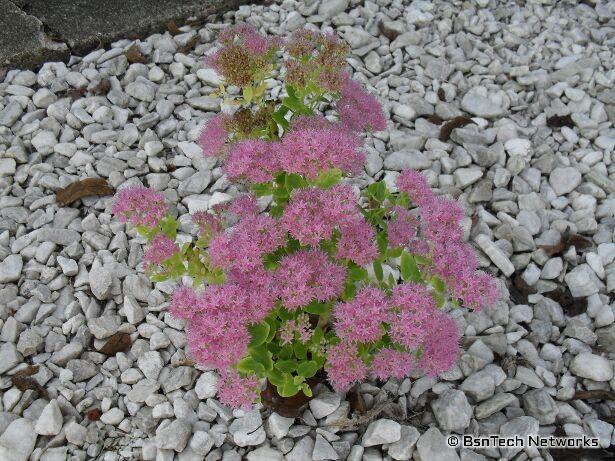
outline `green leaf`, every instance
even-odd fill
[[[388,246],[388,240],[387,235],[383,232],[377,234],[376,239],[377,244],[379,251],[381,255],[386,255],[387,250]]]
[[[295,355],[299,360],[305,360],[307,357],[307,347],[302,343],[296,342],[293,347]]]
[[[269,335],[270,329],[270,325],[266,322],[262,322],[260,323],[251,325],[248,329],[251,335],[251,339],[250,346],[259,346],[264,343],[267,339]]]
[[[281,386],[285,384],[287,380],[286,377],[287,375],[274,368],[267,373],[267,377],[268,379],[271,383],[272,384],[276,386]]]
[[[368,278],[368,274],[367,270],[361,267],[357,266],[356,266],[349,269],[348,273],[350,280],[355,281],[362,281],[367,279]]]
[[[294,113],[307,115],[306,112],[308,109],[300,100],[295,97],[289,96],[282,99],[282,104],[292,110]]]
[[[270,215],[273,217],[281,217],[284,211],[284,207],[279,205],[275,205],[277,206],[273,206],[270,210]]]
[[[278,323],[275,319],[271,318],[267,318],[266,320],[269,325],[269,333],[265,341],[266,343],[270,343],[275,337],[277,332]]]
[[[287,84],[285,87],[287,94],[291,97],[297,99],[296,92],[295,88],[291,85]]]
[[[310,387],[307,383],[303,383],[302,386],[302,390],[305,396],[310,397],[314,396]]]
[[[284,187],[285,188],[277,188],[273,191],[273,195],[274,199],[278,202],[282,202],[287,201],[290,197],[288,190]]]
[[[167,215],[158,223],[163,233],[170,238],[172,239],[176,238],[178,222],[169,215]]]
[[[444,294],[439,292],[437,292],[433,293],[438,308],[439,308],[443,307],[446,301]]]
[[[419,282],[421,279],[420,273],[417,265],[413,257],[408,252],[404,251],[401,256],[400,269],[402,277],[405,281]]]
[[[291,373],[295,371],[297,367],[298,363],[296,359],[292,359],[288,360],[280,360],[275,363],[274,367],[282,372]]]
[[[352,282],[349,281],[349,283],[346,283],[344,291],[342,294],[342,299],[346,301],[354,298],[356,294],[356,285]]]
[[[375,260],[373,263],[374,275],[375,273],[376,279],[380,282],[382,282],[383,278],[383,270],[381,262],[379,260]]]
[[[403,251],[403,248],[399,247],[400,248],[389,249],[387,252],[387,257],[390,258],[396,258],[401,256]]]
[[[301,176],[297,174],[290,174],[286,176],[286,179],[285,184],[288,191],[305,187],[307,185],[307,181]]]
[[[257,374],[264,373],[265,369],[263,365],[254,360],[251,356],[248,356],[243,359],[237,364],[237,370],[244,373],[253,373]]]
[[[243,97],[246,101],[247,102],[251,102],[252,99],[254,95],[253,87],[250,85],[249,85],[243,88]]]
[[[376,197],[378,201],[383,202],[386,197],[387,191],[386,185],[384,181],[380,181],[375,184],[377,184],[376,193],[375,197]]]
[[[302,387],[298,385],[294,384],[291,380],[291,382],[288,382],[281,386],[277,386],[277,390],[279,395],[282,397],[291,397],[297,394]]]
[[[291,345],[284,345],[280,350],[277,355],[280,359],[287,360],[291,359],[294,355],[294,351]]]
[[[270,371],[273,367],[272,354],[268,350],[265,345],[262,345],[257,347],[249,347],[250,354],[254,360],[263,366],[266,371]]]
[[[438,293],[443,293],[446,291],[446,287],[445,283],[438,277],[436,276],[432,278],[432,285]]]
[[[330,169],[320,173],[314,182],[317,187],[325,189],[331,187],[339,182],[342,177],[343,173],[341,169],[335,168]]]
[[[322,340],[324,337],[324,332],[322,328],[318,326],[314,329],[311,339],[310,337],[310,343],[314,345],[319,345]]]
[[[305,307],[305,311],[311,314],[319,315],[323,315],[324,314],[328,311],[328,307],[327,303],[320,302],[316,301],[313,301]]]
[[[306,361],[308,362],[303,362],[298,365],[297,370],[298,374],[303,377],[307,379],[312,377],[316,374],[318,370],[318,366],[316,362],[312,361]]]
[[[276,123],[282,127],[285,131],[288,130],[290,124],[289,123],[281,112],[282,111],[277,111],[272,114],[273,119]],[[287,113],[286,109],[284,112]]]
[[[283,307],[281,307],[278,311],[278,316],[281,320],[285,321],[293,319],[293,314]]]
[[[257,197],[265,196],[267,195],[271,195],[273,192],[273,188],[271,183],[257,183],[252,185],[252,190]]]

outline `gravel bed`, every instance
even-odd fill
[[[615,54],[615,2],[455,0],[288,1],[242,7],[214,24],[190,26],[135,42],[126,39],[64,63],[45,63],[39,71],[8,71],[0,87],[0,461],[42,460],[271,461],[365,460],[476,461],[491,459],[551,460],[548,450],[450,448],[446,443],[447,434],[543,434],[596,436],[605,449],[615,442],[613,409],[615,341]],[[290,419],[265,411],[231,411],[216,400],[216,374],[192,366],[187,358],[184,325],[170,317],[166,309],[171,283],[150,283],[139,264],[143,241],[111,216],[112,197],[88,197],[66,207],[56,204],[54,192],[81,178],[102,176],[114,189],[140,183],[163,192],[182,221],[183,239],[195,233],[186,214],[227,201],[242,191],[227,181],[215,159],[205,159],[195,142],[204,121],[220,110],[220,100],[212,95],[219,83],[218,75],[201,66],[202,57],[212,52],[217,31],[244,20],[282,37],[305,25],[336,32],[351,45],[354,76],[380,97],[390,118],[388,130],[366,140],[368,160],[365,172],[351,183],[361,188],[382,177],[392,186],[402,168],[422,169],[435,189],[458,198],[466,207],[465,235],[479,249],[481,267],[500,276],[504,299],[487,313],[458,312],[457,321],[465,335],[458,365],[439,379],[425,377],[361,385],[353,396],[335,394],[323,386],[301,418]],[[441,122],[464,115],[472,119],[441,139]],[[123,352],[109,355],[99,352],[111,337],[129,341]],[[367,411],[353,414],[362,398]]]

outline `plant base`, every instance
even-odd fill
[[[282,416],[292,418],[300,417],[307,407],[310,400],[314,397],[307,397],[302,391],[291,397],[283,397],[278,394],[276,387],[267,381],[266,387],[261,394],[261,401],[265,408],[277,413]],[[319,377],[316,377],[306,380],[311,389],[314,389],[317,384],[321,383],[323,379]]]

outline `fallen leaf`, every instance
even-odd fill
[[[367,410],[365,401],[361,393],[354,388],[349,391],[347,395],[350,405],[352,413],[363,414]]]
[[[461,127],[473,122],[471,118],[466,116],[459,116],[452,119],[447,122],[441,127],[439,139],[440,141],[445,142],[449,139],[453,129]]]
[[[608,400],[615,401],[615,392],[606,390],[598,389],[593,390],[581,391],[576,391],[572,398],[573,400],[580,399],[589,399]]]
[[[101,349],[97,351],[108,356],[113,356],[120,352],[124,352],[128,350],[132,345],[132,341],[130,336],[128,333],[118,332],[109,338],[106,342],[101,348]]]
[[[265,389],[261,394],[261,401],[265,407],[275,412],[284,417],[290,417],[294,418],[300,416],[306,408],[311,398],[306,396],[302,391],[291,397],[281,397],[278,393],[276,387],[268,381]],[[312,388],[318,383],[322,381],[322,377],[315,377],[307,380],[308,385]]]
[[[172,21],[167,22],[166,27],[169,33],[173,36],[183,33],[181,31],[175,22],[176,21],[170,20]]]
[[[69,89],[59,92],[60,97],[68,97],[72,100],[74,101],[84,96],[87,91],[87,87],[81,87],[79,88]]]
[[[15,377],[26,377],[31,376],[37,373],[39,369],[39,365],[31,365],[23,369],[18,371],[12,376]]]
[[[56,191],[56,201],[59,205],[64,206],[68,205],[84,197],[95,195],[102,196],[115,194],[115,190],[107,184],[107,181],[103,178],[89,178],[77,181],[62,189]]]
[[[441,101],[445,101],[445,92],[442,87],[437,90],[437,95],[440,100]]]
[[[142,54],[137,44],[133,43],[128,49],[125,53],[127,59],[129,63],[141,63],[145,64],[149,62],[147,58]]]
[[[95,409],[89,410],[86,414],[87,418],[91,421],[99,421],[102,414],[101,410],[97,408],[93,408]]]
[[[560,286],[557,288],[549,292],[545,292],[543,295],[559,303],[566,314],[572,317],[582,314],[587,310],[587,298],[574,298],[568,288]]]
[[[107,94],[110,91],[111,87],[111,83],[109,79],[102,79],[98,84],[91,89],[92,94],[97,95]]]
[[[557,115],[547,118],[546,122],[548,127],[555,128],[560,128],[565,126],[568,127],[573,127],[574,123],[570,114],[562,116]]]
[[[392,29],[387,29],[384,25],[383,20],[378,23],[379,32],[386,37],[391,41],[395,40],[399,34],[398,32]]]
[[[24,375],[18,376],[17,374],[11,377],[12,385],[19,389],[19,390],[23,392],[27,390],[32,390],[37,392],[42,398],[47,399],[49,398],[48,393],[36,380],[28,375]],[[36,374],[35,370],[32,374]],[[38,372],[38,367],[36,367],[36,368]]]
[[[190,52],[191,51],[196,47],[199,42],[200,37],[197,33],[192,39],[183,46],[179,48],[180,52],[185,54]]]
[[[516,304],[527,304],[529,295],[536,293],[536,290],[526,283],[520,275],[521,274],[516,274],[515,276],[509,284],[509,290],[511,298]]]
[[[427,121],[435,125],[440,125],[442,124],[444,120],[442,118],[435,114],[433,114],[426,117],[426,119]]]
[[[559,243],[554,245],[545,245],[538,247],[543,249],[549,257],[551,257],[557,254],[566,252],[573,245],[578,252],[589,248],[593,245],[590,240],[578,234],[571,233],[569,226],[561,236]]]

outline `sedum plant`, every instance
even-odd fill
[[[406,170],[398,177],[395,190],[389,190],[383,181],[372,182],[360,195],[341,179],[361,172],[364,162],[361,133],[385,129],[386,119],[377,100],[351,79],[345,64],[346,45],[335,37],[305,29],[295,32],[285,43],[265,36],[249,25],[238,25],[221,33],[220,46],[206,61],[226,79],[219,92],[233,113],[221,113],[206,122],[199,140],[205,155],[219,157],[228,179],[247,185],[252,191],[231,202],[191,216],[198,229],[197,239],[180,245],[175,242],[179,223],[171,217],[160,193],[140,187],[122,189],[113,209],[120,219],[133,225],[150,243],[142,259],[153,281],[190,277],[193,286],[178,286],[169,306],[173,315],[186,320],[190,352],[197,363],[220,371],[219,399],[232,407],[248,406],[258,400],[264,378],[283,396],[311,395],[311,379],[323,372],[333,388],[341,392],[371,376],[382,380],[407,376],[416,368],[433,377],[449,369],[457,359],[460,337],[450,310],[459,307],[478,310],[495,302],[498,294],[494,279],[477,269],[478,263],[473,248],[462,240],[463,209],[454,201],[435,196],[421,173]],[[273,98],[269,83],[273,77],[284,80],[283,95]]]

